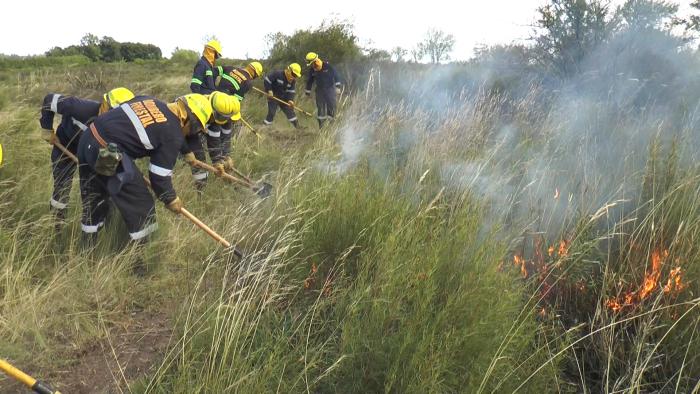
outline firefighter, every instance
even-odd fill
[[[261,63],[257,61],[253,61],[243,68],[236,68],[228,66],[218,66],[216,72],[216,82],[218,91],[223,92],[236,98],[239,102],[243,100],[246,93],[252,88],[254,79],[262,77],[263,71],[263,67]],[[230,156],[232,141],[239,135],[242,124],[240,120],[240,114],[235,114],[230,121],[223,124],[214,125],[212,129],[221,133],[221,156],[229,170],[233,167],[233,162]]]
[[[54,93],[46,94],[41,110],[40,126],[44,130],[43,137],[48,143],[58,142],[68,149],[72,154],[76,155],[81,132],[87,128],[87,124],[96,117],[121,104],[133,98],[134,94],[128,89],[121,87],[112,90],[104,94],[101,102],[72,96],[66,96]],[[51,157],[53,181],[53,192],[50,201],[50,209],[54,211],[57,221],[57,230],[59,230],[65,218],[74,174],[77,164],[63,154],[61,150],[54,146],[51,153]],[[62,115],[61,121],[54,135],[53,128],[55,114]]]
[[[146,237],[156,229],[154,201],[144,179],[134,163],[135,158],[150,157],[149,174],[151,187],[156,196],[171,211],[179,213],[183,206],[172,185],[172,175],[179,151],[185,153],[185,159],[190,165],[194,164],[194,155],[186,150],[184,135],[194,135],[203,130],[212,113],[209,99],[199,94],[190,94],[179,98],[173,103],[166,103],[148,96],[139,96],[98,117],[81,136],[78,149],[81,195],[83,206],[82,222],[83,245],[90,247],[95,244],[98,231],[104,224],[110,199],[120,212],[124,220],[131,239],[137,244],[145,244]]]
[[[276,70],[268,74],[264,79],[264,86],[268,96],[268,112],[264,122],[267,125],[271,125],[278,107],[284,112],[288,120],[292,123],[295,128],[299,129],[298,119],[294,111],[295,86],[297,78],[301,76],[301,67],[298,63],[293,63],[283,70]],[[288,103],[290,105],[284,105],[273,99],[275,97]]]
[[[201,57],[198,61],[194,68],[190,88],[192,93],[209,94],[216,90],[214,78],[214,74],[215,60],[221,57],[221,44],[216,40],[210,40],[205,46]]]
[[[336,105],[336,97],[340,92],[341,81],[336,71],[328,62],[321,60],[317,54],[313,52],[309,52],[306,56],[307,65],[308,67],[305,94],[310,96],[313,83],[316,82],[316,94],[317,116],[319,127],[321,127],[326,119],[333,119],[335,115]]]
[[[220,172],[231,169],[233,165],[233,161],[228,155],[228,150],[225,150],[224,143],[230,143],[230,139],[225,139],[227,130],[230,137],[231,132],[231,128],[230,124],[240,119],[240,102],[235,97],[222,92],[217,91],[208,96],[212,110],[212,118],[207,122],[205,130],[207,149],[213,165]],[[192,136],[187,141],[189,150],[193,152],[197,160],[206,162],[206,156],[202,144],[201,138]],[[192,173],[195,183],[195,187],[201,193],[206,185],[208,173],[204,170],[192,166]]]

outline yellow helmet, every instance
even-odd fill
[[[201,94],[188,94],[177,99],[184,101],[189,113],[190,121],[196,120],[203,130],[211,116],[213,111],[209,99]],[[191,119],[193,115],[195,119]]]
[[[307,66],[311,65],[315,60],[319,58],[318,54],[314,52],[307,52],[305,59],[306,57]]]
[[[211,41],[207,42],[205,46],[208,47],[213,48],[211,49],[215,50],[220,56],[222,52],[222,48],[220,42],[217,40],[209,40]]]
[[[103,99],[106,104],[111,108],[115,108],[123,103],[132,99],[135,97],[134,93],[127,89],[123,87],[119,87],[111,90],[103,95]]]
[[[288,70],[296,77],[300,77],[301,75],[301,66],[297,63],[293,63],[288,66]]]
[[[235,118],[240,116],[240,103],[238,99],[223,92],[215,91],[209,97],[211,105],[213,111],[214,121],[219,124],[224,124],[230,119],[237,120]]]
[[[251,68],[255,71],[256,75],[256,76],[253,77],[258,77],[262,76],[263,72],[263,67],[261,63],[257,61],[254,61],[250,63],[249,66]]]

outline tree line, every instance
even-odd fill
[[[122,61],[132,62],[138,59],[147,60],[158,60],[162,58],[162,53],[160,48],[152,44],[148,44],[117,41],[111,37],[104,36],[100,39],[96,35],[88,33],[82,37],[79,45],[72,45],[65,48],[57,47],[53,47],[44,54],[48,57],[69,56],[82,55],[93,61],[115,62]]]

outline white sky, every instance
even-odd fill
[[[397,45],[409,49],[422,39],[428,29],[434,27],[454,35],[457,41],[451,59],[468,60],[475,45],[520,42],[529,37],[536,15],[535,10],[540,5],[545,4],[547,0],[497,0],[461,1],[457,0],[399,1],[364,0],[346,1],[321,0],[303,1],[176,1],[123,0],[110,3],[92,0],[30,1],[9,0],[3,3],[3,21],[0,26],[0,53],[21,55],[40,54],[54,46],[63,47],[78,43],[83,34],[92,33],[99,37],[110,36],[119,41],[151,43],[160,47],[167,58],[175,47],[201,51],[205,36],[214,35],[221,40],[224,56],[232,58],[262,57],[266,48],[265,35],[277,31],[290,34],[298,29],[318,26],[323,19],[334,16],[352,21],[361,45],[389,50]],[[621,4],[624,0],[613,0],[613,4]]]

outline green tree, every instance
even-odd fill
[[[649,30],[653,29],[662,30],[669,30],[673,27],[683,22],[675,15],[678,11],[678,5],[667,1],[645,0],[627,0],[616,12],[624,26],[632,30]]]
[[[433,64],[439,63],[442,61],[450,59],[450,53],[453,49],[455,42],[454,36],[437,29],[431,29],[427,32],[423,41],[418,45],[422,54],[427,55]]]
[[[274,65],[281,65],[293,62],[303,63],[305,54],[312,51],[318,53],[323,59],[327,59],[336,64],[354,62],[362,57],[361,48],[357,45],[358,40],[353,31],[353,25],[345,21],[332,20],[323,22],[318,28],[311,30],[298,30],[290,36],[282,33],[274,33],[267,36],[269,58],[269,62]]]
[[[171,55],[171,61],[178,63],[185,64],[193,64],[197,62],[199,55],[197,51],[187,49],[183,49],[176,47],[173,51]]]
[[[99,60],[100,58],[100,54],[99,39],[95,34],[87,33],[81,38],[80,43],[81,50],[84,55],[94,61]]]
[[[99,42],[100,57],[102,61],[109,62],[114,62],[123,60],[121,53],[121,44],[111,37],[105,36]]]
[[[557,74],[562,77],[574,74],[580,71],[579,67],[584,57],[600,44],[605,42],[618,25],[618,20],[611,11],[609,2],[598,0],[550,0],[549,3],[537,9],[539,16],[535,26],[539,34],[534,38],[536,50],[535,54],[536,60],[548,70]]]
[[[403,62],[405,57],[408,53],[408,51],[400,46],[395,46],[391,51],[391,55],[392,59],[396,62]]]

